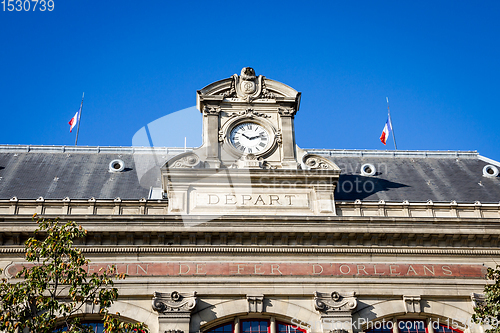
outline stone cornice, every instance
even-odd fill
[[[66,198],[61,200],[45,199],[41,197],[35,200],[26,200],[14,198],[7,200],[0,200],[0,215],[11,216],[29,216],[35,213],[45,215],[67,217],[73,219],[82,216],[121,216],[138,216],[142,217],[151,216],[171,219],[175,214],[168,214],[168,202],[164,200],[123,200],[119,198],[111,199],[92,199],[87,200]],[[364,202],[358,200],[354,202],[336,202],[337,212],[338,217],[366,217],[375,218],[380,217],[400,219],[416,218],[420,220],[425,218],[460,219],[468,218],[487,219],[500,219],[500,203],[462,203],[452,202],[448,203],[438,202],[386,202],[382,201],[376,202]],[[321,220],[338,218],[333,216],[320,216]],[[253,216],[245,216],[244,219],[251,219]],[[313,217],[307,216],[308,220]],[[233,214],[232,218],[237,218]]]
[[[152,246],[148,247],[140,246],[119,247],[101,246],[90,246],[88,247],[77,247],[85,253],[171,253],[179,254],[192,253],[211,253],[215,254],[222,253],[235,254],[233,253],[250,254],[292,254],[296,255],[301,254],[341,254],[346,255],[367,254],[390,255],[416,255],[439,256],[445,255],[452,256],[496,256],[500,255],[500,249],[476,249],[478,248],[464,249],[422,248],[390,248],[346,247],[333,247],[329,248],[325,247],[267,247],[257,246],[253,247],[243,246],[239,247],[201,246],[197,247],[191,246],[174,246],[170,247],[160,246]],[[24,247],[5,246],[0,249],[0,253],[8,254],[24,253]]]

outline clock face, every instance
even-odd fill
[[[229,139],[232,145],[237,149],[243,153],[248,154],[257,154],[265,151],[270,145],[270,137],[268,131],[262,126],[258,124],[251,122],[246,122],[240,124],[236,126],[232,129],[230,134]]]

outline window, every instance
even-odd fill
[[[427,332],[425,322],[422,320],[402,320],[398,321],[398,328],[400,333],[425,333]]]
[[[399,333],[428,333],[426,321],[422,320],[398,320],[397,322]],[[392,321],[382,321],[380,322],[374,322],[370,325],[369,329],[365,330],[366,333],[393,333]],[[431,321],[432,326],[435,333],[463,333],[463,331],[441,324],[437,325],[438,322]]]
[[[269,321],[250,320],[246,320],[241,322],[241,333],[270,333]]]
[[[434,326],[434,333],[463,333],[462,331],[442,324],[439,324],[439,328],[435,328]]]
[[[277,333],[306,333],[306,331],[305,330],[298,327],[296,326],[298,325],[293,325],[285,323],[278,322],[277,325]]]
[[[103,333],[104,331],[104,326],[102,322],[84,322],[84,325],[87,325],[92,327],[94,333]],[[55,332],[65,332],[66,330],[66,328],[62,328],[54,331]]]
[[[214,333],[233,333],[233,324],[231,323],[227,324],[225,324],[217,327],[207,332]]]
[[[240,333],[270,333],[272,323],[268,320],[251,319],[247,320],[240,320]],[[276,322],[276,333],[307,333],[306,330],[299,328],[295,325],[287,323],[281,322]],[[206,333],[234,333],[234,327],[233,322],[220,325],[205,332]]]

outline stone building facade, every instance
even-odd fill
[[[472,152],[303,150],[295,143],[294,116],[299,111],[301,94],[289,86],[256,74],[252,68],[244,68],[240,74],[211,84],[197,92],[197,106],[203,118],[203,145],[195,149],[151,148],[0,146],[0,266],[7,278],[12,278],[23,262],[23,243],[36,227],[31,220],[32,214],[75,220],[89,230],[89,236],[78,244],[92,262],[87,269],[90,273],[112,263],[129,277],[119,283],[120,298],[112,308],[128,320],[145,322],[153,332],[290,333],[351,332],[396,333],[481,332],[483,327],[469,323],[475,302],[481,301],[486,267],[496,265],[500,258],[500,192],[499,163]],[[81,313],[85,320],[97,322],[100,317],[90,307]]]

